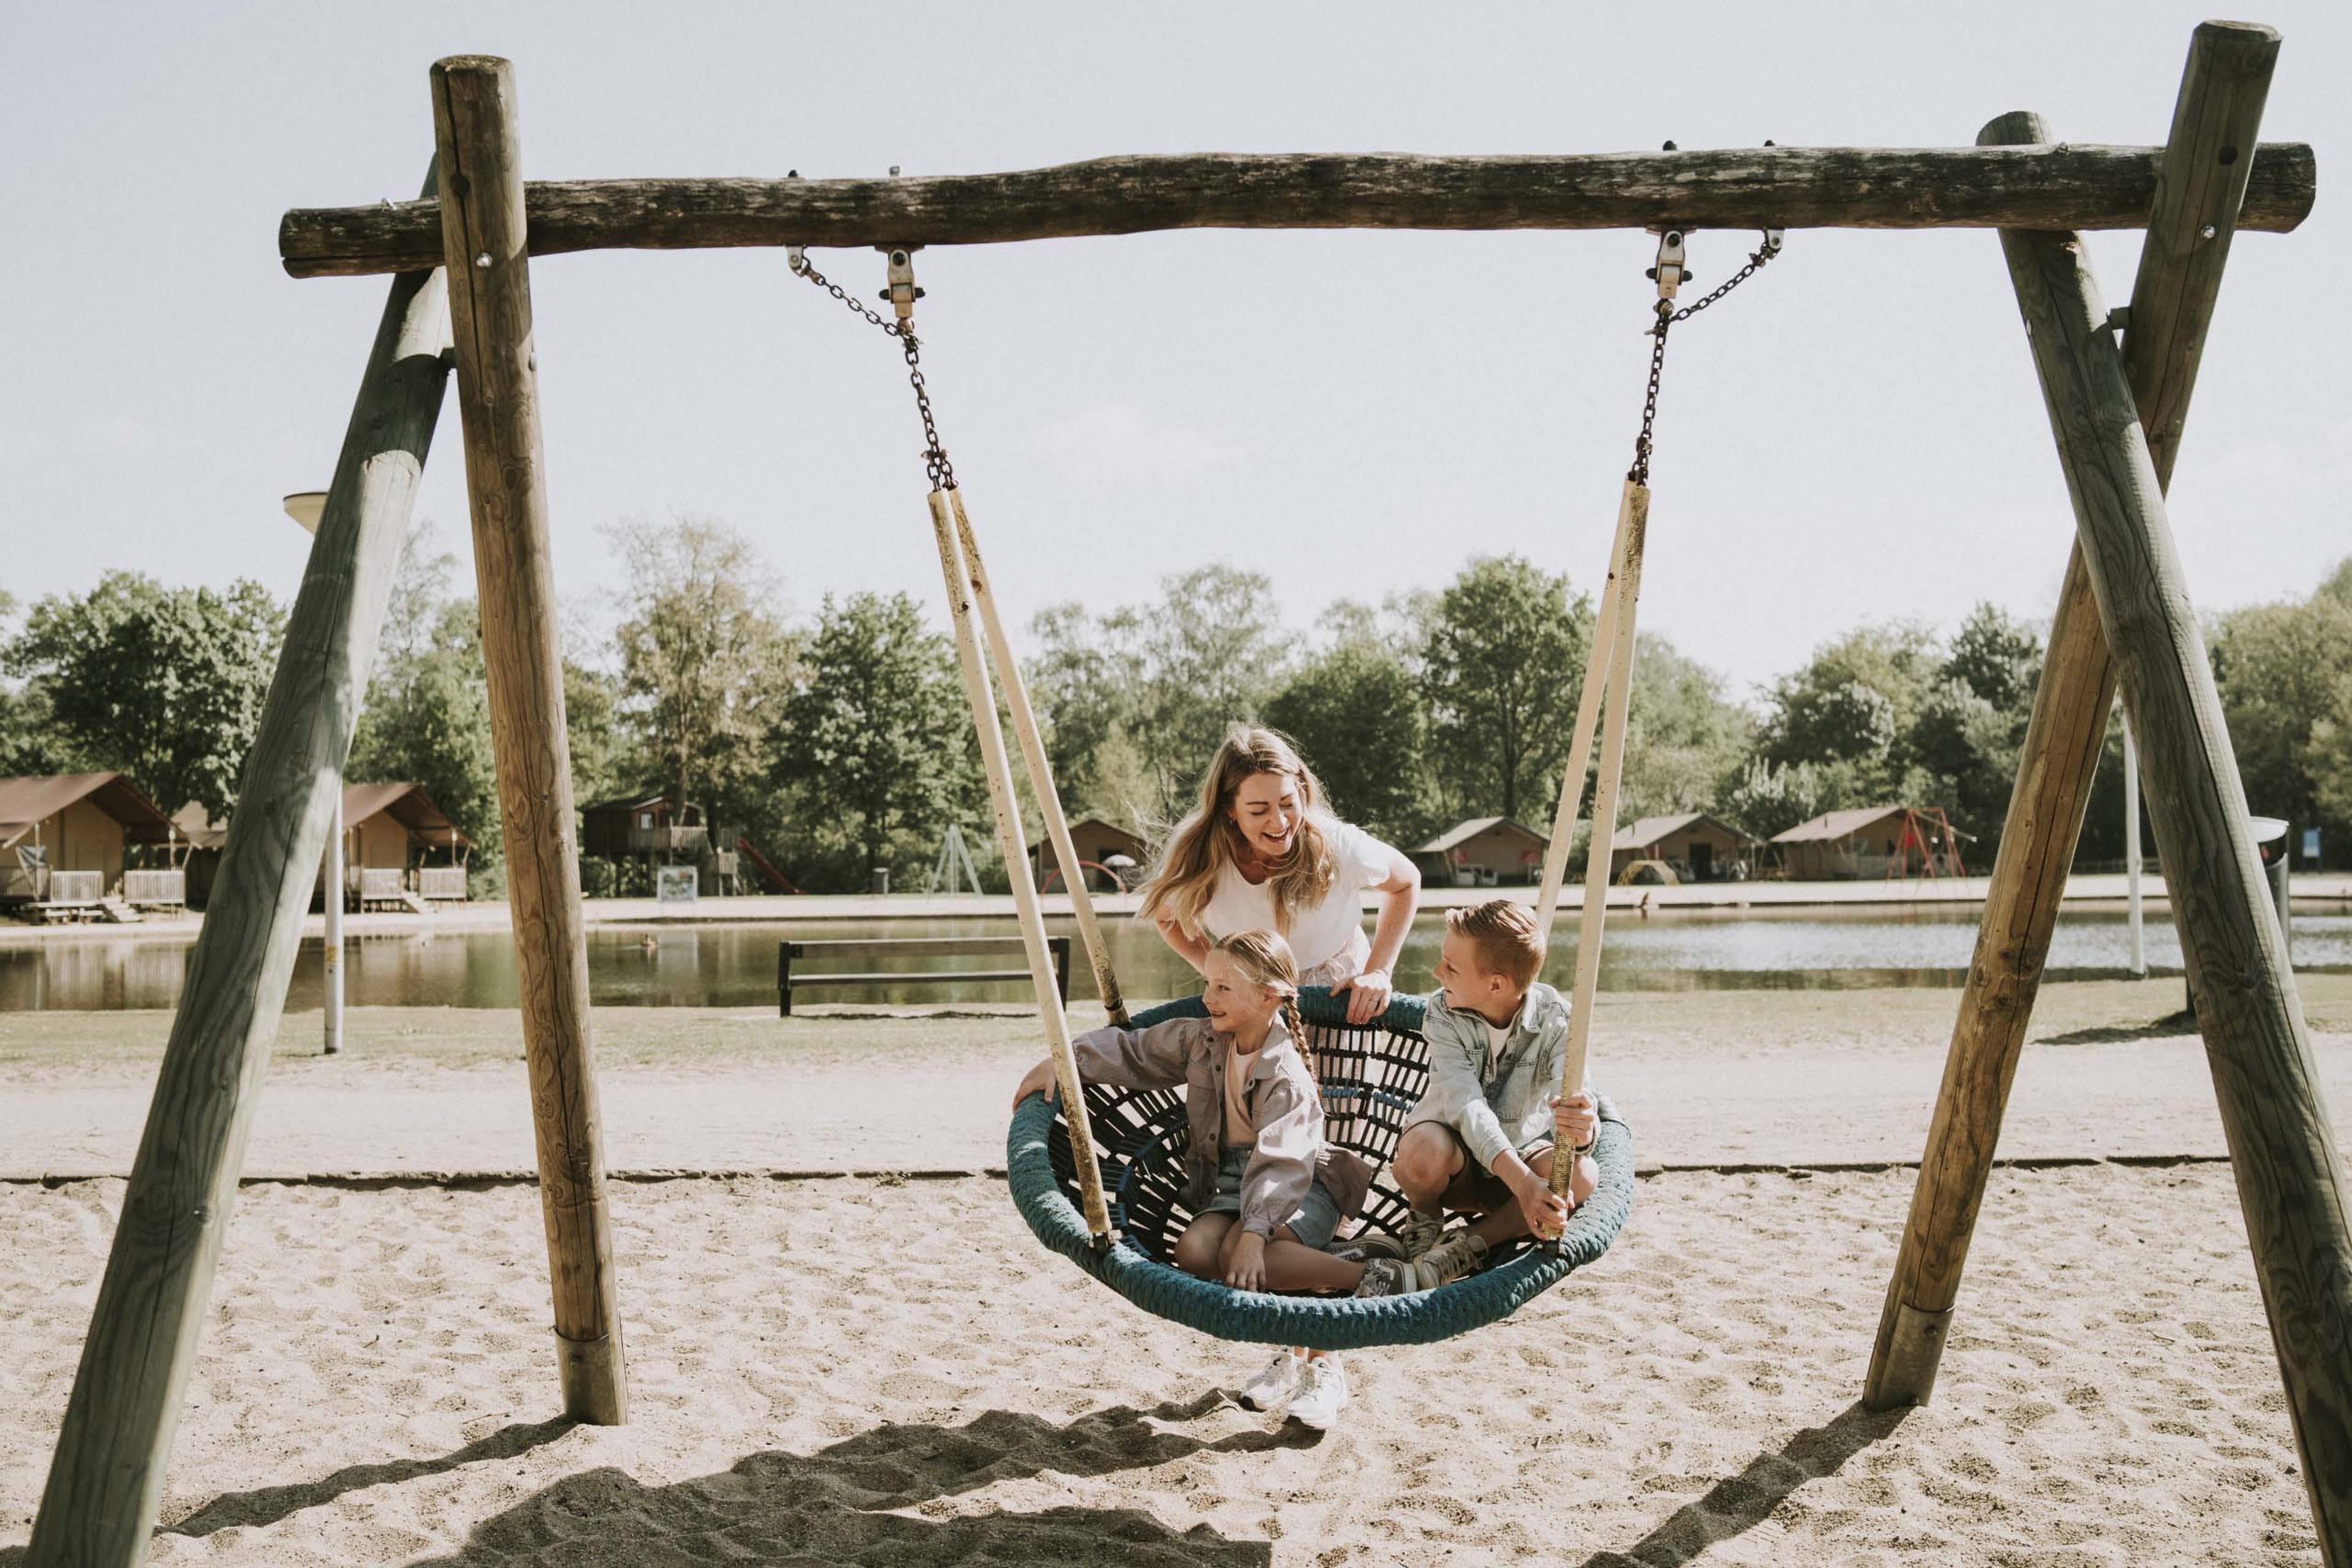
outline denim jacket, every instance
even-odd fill
[[[1486,1071],[1489,1040],[1486,1021],[1475,1012],[1454,1012],[1439,993],[1427,1005],[1424,1031],[1429,1049],[1430,1077],[1427,1091],[1407,1120],[1406,1127],[1431,1121],[1450,1126],[1480,1165],[1491,1171],[1496,1159],[1507,1150],[1524,1154],[1554,1141],[1552,1098],[1563,1092],[1561,1083],[1570,1006],[1551,986],[1531,984],[1513,1027],[1496,1056],[1491,1077]]]
[[[1294,1216],[1318,1179],[1335,1203],[1343,1221],[1359,1212],[1373,1173],[1357,1155],[1325,1143],[1322,1100],[1310,1069],[1277,1018],[1265,1046],[1251,1056],[1246,1095],[1257,1139],[1241,1184],[1241,1224],[1265,1236]],[[1079,1075],[1086,1081],[1125,1088],[1184,1089],[1189,1134],[1181,1202],[1197,1215],[1214,1194],[1223,1146],[1226,1039],[1206,1018],[1179,1018],[1139,1030],[1110,1026],[1081,1036],[1073,1042]]]

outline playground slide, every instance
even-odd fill
[[[788,894],[797,894],[801,891],[757,849],[747,838],[739,836],[738,848],[756,864],[777,890]]]

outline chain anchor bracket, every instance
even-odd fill
[[[885,246],[877,247],[886,258],[886,279],[883,292],[901,326],[910,330],[915,302],[924,297],[925,291],[915,283],[911,255],[920,247],[909,246]]]

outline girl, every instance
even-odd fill
[[[1420,891],[1419,873],[1405,855],[1328,813],[1318,783],[1286,739],[1272,731],[1236,727],[1221,745],[1202,780],[1198,807],[1174,829],[1143,892],[1139,918],[1152,919],[1170,947],[1200,970],[1218,936],[1250,929],[1278,932],[1296,954],[1302,984],[1328,985],[1349,995],[1349,1020],[1360,1026],[1380,1016],[1391,997],[1392,967],[1411,927]],[[1362,930],[1361,894],[1367,888],[1383,895],[1375,931],[1368,943]]]
[[[1079,1075],[1087,1081],[1130,1088],[1184,1088],[1190,1136],[1181,1202],[1195,1215],[1172,1250],[1177,1268],[1244,1289],[1347,1291],[1363,1296],[1411,1289],[1409,1272],[1391,1259],[1349,1260],[1321,1250],[1361,1205],[1373,1173],[1351,1152],[1325,1144],[1319,1089],[1297,1044],[1302,1033],[1295,1006],[1297,969],[1287,942],[1270,931],[1248,931],[1223,937],[1202,953],[1204,1019],[1176,1019],[1140,1030],[1107,1027],[1074,1041]],[[1284,1351],[1242,1390],[1243,1402],[1263,1410],[1295,1391],[1289,1413],[1311,1427],[1328,1427],[1348,1398],[1344,1373],[1328,1355],[1306,1363]],[[1033,1093],[1055,1091],[1051,1060],[1034,1067],[1016,1089],[1014,1105]]]

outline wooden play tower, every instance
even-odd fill
[[[530,289],[531,258],[604,247],[950,246],[1185,227],[1467,229],[1971,227],[1998,229],[2079,528],[1864,1396],[1874,1408],[1926,1401],[1932,1388],[2108,717],[2118,689],[2141,747],[2148,799],[2325,1559],[2352,1568],[2352,1251],[2342,1171],[2202,640],[2174,545],[2164,495],[2234,234],[2294,230],[2315,199],[2312,150],[2257,141],[2279,36],[2262,26],[2212,22],[2198,27],[2164,146],[2068,146],[2034,114],[2002,115],[1965,149],[1807,148],[1489,157],[1320,154],[1139,156],[1009,174],[877,180],[522,181],[513,68],[497,58],[452,57],[430,71],[436,171],[418,201],[287,213],[280,254],[294,277],[388,273],[392,280],[172,1032],[31,1542],[28,1568],[134,1564],[142,1558],[359,702],[450,369],[457,384],[564,1411],[587,1423],[625,1421],[627,1381],[603,1165]],[[2108,308],[2076,230],[2147,230],[2128,305]],[[943,561],[956,553],[935,491]]]

